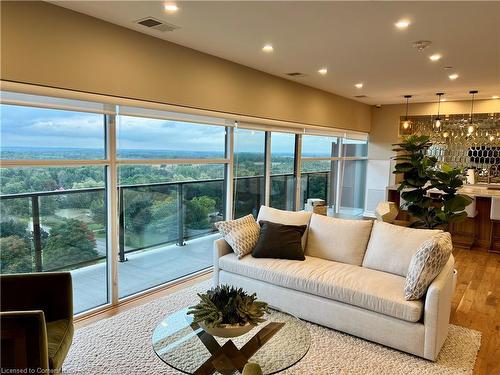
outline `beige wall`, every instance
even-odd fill
[[[389,159],[393,154],[391,144],[398,142],[398,129],[400,117],[405,115],[406,108],[405,104],[398,104],[396,105],[385,105],[380,108],[372,107],[372,117],[370,137],[369,154],[369,159]],[[469,113],[471,105],[470,101],[458,101],[454,102],[443,102],[440,110],[442,114],[456,114]],[[477,113],[487,113],[500,112],[500,99],[494,100],[477,100],[474,105],[474,111]],[[436,114],[437,108],[436,103],[416,103],[409,106],[409,111],[410,115],[429,115]]]
[[[371,106],[264,73],[244,66],[149,36],[44,2],[5,2],[1,3],[1,79],[20,82],[136,99],[280,120],[369,132],[371,119]]]

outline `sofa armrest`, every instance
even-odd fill
[[[447,336],[448,332],[452,298],[456,282],[456,271],[454,268],[454,257],[450,254],[450,258],[441,272],[433,281],[428,288],[425,300],[424,315],[425,336],[424,345],[424,357],[431,360],[435,360]]]
[[[214,241],[213,260],[213,287],[217,286],[219,283],[219,258],[227,254],[231,253],[232,250],[228,243],[222,238],[221,238]]]
[[[33,369],[35,374],[48,373],[49,366],[48,359],[48,345],[46,325],[44,312],[40,310],[33,310],[29,311],[13,311],[0,313],[1,339],[1,366],[2,370],[7,369],[23,370],[28,369]]]
[[[8,274],[0,276],[1,302],[1,311],[16,311],[39,310],[43,311],[47,322],[63,319],[68,319],[73,320],[73,311],[72,280],[70,272],[46,272],[42,273],[20,274]]]

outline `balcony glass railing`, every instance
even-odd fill
[[[67,270],[74,272],[75,301],[75,313],[109,302],[106,286],[107,268],[106,192],[104,187],[0,195],[0,205],[3,219],[0,226],[0,243],[2,248],[0,261],[2,273],[13,273]],[[211,245],[198,242],[194,248],[177,247],[173,244],[185,245],[187,241],[216,233],[213,223],[224,219],[224,179],[125,185],[118,188],[119,205],[119,260],[124,264],[119,266],[120,293],[122,297],[211,266],[212,262]],[[249,213],[257,214],[263,199],[264,176],[235,178],[235,216],[240,217]],[[271,175],[271,206],[282,209],[292,209],[294,200],[294,174]],[[328,172],[303,173],[302,180],[305,187],[302,197],[326,198],[328,187]],[[153,275],[150,268],[164,261],[167,265],[158,271],[161,275]],[[158,252],[172,245],[175,251]]]
[[[2,243],[2,272],[20,272],[70,270],[99,262],[106,258],[106,226],[105,187],[0,195],[3,218],[0,228]],[[187,240],[215,233],[213,223],[224,219],[224,179],[211,180],[128,185],[119,186],[120,259],[124,261],[126,254],[156,246],[175,243],[182,245]],[[237,217],[256,212],[262,203],[263,176],[237,178],[235,182],[235,194],[238,198],[235,207]],[[294,193],[294,174],[271,175],[271,207],[292,210]],[[310,172],[302,174],[303,201],[310,197],[326,199],[328,188],[328,172]],[[55,232],[63,236],[69,234],[87,237],[87,248],[75,249],[73,256],[49,256],[58,243],[50,240],[50,235]]]

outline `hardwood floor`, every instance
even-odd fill
[[[458,278],[454,297],[452,302],[451,323],[477,330],[482,332],[481,346],[475,366],[474,374],[500,374],[500,254],[489,253],[484,250],[466,250],[456,249],[454,253]]]
[[[477,330],[482,332],[481,346],[475,366],[474,374],[481,375],[500,374],[500,254],[494,254],[478,249],[468,250],[456,249],[454,253],[458,275],[457,285],[452,303],[451,323]],[[167,295],[206,279],[211,275],[205,275],[178,285],[140,297],[134,300],[83,319],[77,319],[75,323],[77,328],[87,325],[95,321],[106,318],[165,295]]]

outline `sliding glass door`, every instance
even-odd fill
[[[119,263],[118,267],[119,297],[124,297],[194,273],[212,266],[212,250],[214,223],[225,218],[224,205],[225,127],[153,118],[120,115],[117,119],[117,152],[119,160]]]

